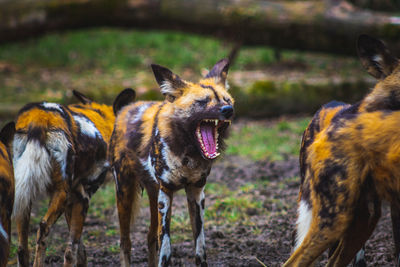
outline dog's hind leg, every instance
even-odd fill
[[[157,261],[158,239],[158,186],[149,186],[146,190],[148,194],[149,198],[151,218],[149,230],[147,237],[148,245],[148,266],[149,266],[153,267],[157,265]]]
[[[205,246],[204,227],[204,212],[205,204],[204,189],[204,185],[197,187],[193,185],[189,185],[191,186],[186,187],[186,191],[188,206],[190,217],[193,235],[195,244],[196,258],[196,264],[202,266],[207,266]]]
[[[352,205],[353,201],[346,200],[341,206],[342,210],[339,212],[335,212],[336,206],[322,205],[317,202],[313,203],[313,207],[306,212],[311,214],[309,216],[311,221],[307,224],[309,226],[299,240],[295,251],[283,266],[309,266],[314,263],[321,254],[327,249],[333,246],[336,242],[342,238],[353,218],[353,210]],[[322,193],[319,195],[314,195],[314,199],[320,199],[324,200]]]
[[[82,241],[79,244],[78,251],[77,266],[87,266],[87,262],[86,249]],[[72,210],[72,206],[70,205],[71,206],[67,206],[65,212],[65,216],[68,226],[68,231],[71,231],[71,227],[70,226],[71,222]]]
[[[399,267],[400,265],[400,203],[397,201],[391,203],[391,215],[392,223],[393,235],[395,247],[395,252],[396,266]]]
[[[61,187],[55,189],[50,200],[49,207],[47,211],[40,224],[37,234],[36,252],[35,256],[34,267],[43,266],[46,248],[46,237],[48,236],[50,229],[64,211],[66,203],[66,193],[65,188]]]
[[[86,261],[86,257],[85,248],[81,240],[81,237],[84,223],[89,205],[89,198],[84,190],[81,184],[78,189],[73,193],[72,198],[72,203],[67,209],[66,213],[69,218],[69,238],[67,247],[65,251],[64,258],[64,266],[79,266],[83,267],[87,265]]]
[[[117,207],[119,220],[120,232],[120,260],[121,266],[130,267],[131,258],[130,260],[131,248],[130,229],[131,225],[140,212],[140,196],[141,188],[134,174],[129,171],[130,167],[126,165],[123,165],[119,168],[112,168],[115,181]],[[122,164],[127,164],[123,162]]]
[[[347,266],[352,260],[368,239],[372,233],[381,215],[381,208],[380,210],[381,203],[378,198],[372,199],[371,200],[366,197],[367,193],[362,193],[354,212],[354,218],[340,241],[338,246],[328,262],[327,266]],[[365,261],[359,257],[355,263],[356,266],[361,266]]]
[[[311,225],[305,237],[301,243],[290,257],[283,266],[311,266],[317,258],[337,240],[338,240],[341,235],[340,229],[336,229],[335,224],[328,226],[324,227],[320,227],[319,222],[317,218],[313,217],[311,223]]]
[[[159,266],[170,266],[171,252],[170,229],[171,213],[173,196],[173,192],[164,187],[161,186],[158,196],[158,219],[159,237],[158,241],[160,249],[159,258]]]
[[[28,245],[29,225],[31,213],[31,205],[28,205],[30,206],[26,208],[25,213],[20,216],[16,218],[16,222],[18,235],[18,266],[21,267],[28,267],[29,265],[29,250]]]

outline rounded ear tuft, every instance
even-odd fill
[[[136,93],[133,89],[129,88],[126,88],[118,95],[114,101],[113,106],[113,110],[115,115],[117,115],[120,110],[125,106],[133,102],[135,102],[134,101],[136,97]]]

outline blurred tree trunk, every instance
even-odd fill
[[[367,33],[382,38],[394,49],[400,50],[400,18],[389,14],[369,11],[356,8],[348,2],[343,0],[301,1],[226,0],[66,0],[0,0],[0,43],[24,39],[36,36],[46,32],[85,27],[104,26],[135,27],[135,28],[176,30],[210,35],[247,45],[268,45],[281,48],[318,51],[334,53],[355,54],[355,40],[360,33]]]
[[[358,7],[371,9],[374,10],[378,10],[391,12],[395,11],[399,12],[400,10],[400,0],[350,0],[348,1]]]

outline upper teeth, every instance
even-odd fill
[[[196,130],[196,134],[200,142],[200,145],[205,156],[212,159],[217,157],[221,154],[218,152],[217,152],[219,147],[218,140],[219,135],[217,127],[214,128],[214,133],[216,145],[216,152],[212,153],[214,154],[209,154],[203,142],[201,133],[200,128],[199,126]],[[205,119],[202,121],[207,122],[215,123],[215,126],[219,126],[218,125],[220,121],[217,119]],[[225,122],[229,124],[230,126],[231,122],[232,121],[228,120],[223,120],[223,122]]]

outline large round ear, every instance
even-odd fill
[[[206,78],[215,78],[216,82],[221,84],[227,88],[228,88],[228,86],[226,82],[227,74],[228,74],[229,66],[230,63],[228,59],[222,59],[218,61],[205,77]]]
[[[73,90],[73,95],[83,104],[89,104],[94,101],[92,101],[92,100],[86,97],[86,96],[79,92],[75,90]]]
[[[134,90],[130,88],[126,88],[118,95],[114,101],[113,106],[113,110],[115,115],[125,106],[131,103],[135,100],[136,94]]]
[[[157,82],[159,84],[161,91],[161,93],[165,96],[168,101],[172,102],[178,97],[182,94],[184,88],[187,86],[185,82],[177,75],[168,69],[159,65],[153,64],[151,66],[152,69]]]
[[[357,51],[362,63],[362,64],[369,74],[378,79],[382,79],[386,77],[392,73],[395,68],[399,63],[398,59],[392,55],[383,42],[367,35],[364,34],[359,36],[357,44]]]
[[[9,146],[10,143],[13,138],[14,135],[16,130],[15,129],[15,124],[14,122],[10,122],[4,126],[0,132],[0,141],[7,146]]]

